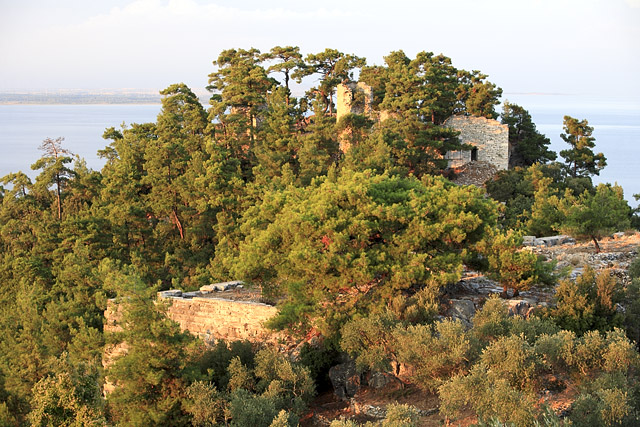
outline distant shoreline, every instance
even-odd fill
[[[160,105],[162,100],[161,95],[157,92],[147,92],[89,91],[85,92],[63,91],[23,92],[19,91],[15,92],[0,92],[0,105]],[[202,96],[200,102],[204,105],[208,105],[208,96]]]
[[[35,93],[0,93],[0,105],[110,105],[139,104],[150,105],[161,104],[161,99],[159,95],[143,94],[101,94],[97,93],[77,94],[36,93]]]

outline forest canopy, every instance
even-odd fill
[[[496,300],[488,301],[472,325],[437,321],[445,289],[459,280],[464,268],[475,268],[517,292],[554,278],[542,258],[519,251],[523,233],[548,234],[564,231],[595,241],[636,221],[618,186],[593,186],[591,179],[607,164],[603,154],[593,152],[595,142],[587,121],[566,117],[563,138],[569,145],[560,164],[524,108],[504,103],[501,119],[507,126],[514,163],[482,188],[452,184],[445,153],[466,148],[444,120],[455,114],[497,119],[502,90],[480,72],[456,68],[449,57],[421,51],[413,59],[400,50],[387,54],[382,65],[368,65],[365,58],[331,49],[303,56],[298,47],[275,47],[266,53],[252,48],[221,51],[209,76],[210,102],[206,109],[187,85],[178,82],[161,91],[162,107],[155,122],[105,129],[104,167],[98,172],[65,148],[63,138],[47,138],[42,144],[42,157],[34,160],[35,181],[20,170],[0,180],[0,425],[296,425],[326,371],[338,352],[348,353],[364,367],[382,369],[399,362],[416,370],[414,381],[443,400],[442,413],[453,418],[465,404],[476,413],[526,425],[542,419],[542,408],[505,412],[485,390],[495,388],[509,398],[533,403],[550,375],[590,375],[581,384],[575,419],[606,423],[638,420],[637,341],[638,277],[625,290],[587,273],[577,284],[587,300],[578,300],[571,283],[562,283],[556,309],[526,321],[508,318]],[[307,352],[297,364],[272,349],[219,341],[213,348],[181,330],[152,299],[156,291],[174,288],[193,290],[215,281],[242,280],[262,291],[263,299],[277,305],[280,313],[268,325],[300,338],[312,332],[325,337],[325,347]],[[335,98],[338,85],[358,80],[372,86],[372,114],[351,114],[337,122]],[[125,310],[122,332],[105,333],[103,312],[111,298],[117,298]],[[103,349],[125,341],[132,344],[106,371],[102,364]],[[616,304],[626,295],[629,315],[616,315],[616,305],[600,299],[600,288],[615,289]],[[304,79],[313,85],[303,96],[294,96],[293,86]],[[103,398],[105,375],[117,382],[118,390]],[[586,321],[573,314],[581,305],[595,308]],[[388,416],[415,416],[395,406]],[[349,138],[349,150],[340,150],[340,136]],[[624,403],[614,407],[611,396],[622,395]],[[591,405],[599,409],[592,415],[585,409]],[[503,363],[518,359],[526,365]],[[383,111],[389,120],[376,120]]]

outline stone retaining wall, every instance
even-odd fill
[[[277,308],[263,303],[244,301],[237,301],[221,298],[166,296],[161,291],[158,296],[159,301],[168,302],[167,316],[178,323],[181,328],[207,341],[222,339],[229,341],[240,340],[248,340],[252,342],[265,342],[277,340],[277,336],[265,329],[264,323],[269,319],[277,314]],[[118,323],[121,316],[121,307],[110,299],[105,312],[105,331],[115,332],[121,329]]]
[[[218,298],[207,298],[199,297],[189,298],[171,297],[164,300],[171,302],[167,311],[168,317],[179,323],[182,330],[186,330],[200,337],[206,341],[217,339],[222,339],[230,341],[239,340],[248,340],[254,342],[261,342],[270,341],[274,337],[263,327],[266,321],[277,314],[277,307],[255,302],[235,301]]]

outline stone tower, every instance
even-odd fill
[[[463,144],[468,144],[474,147],[470,150],[452,151],[447,153],[445,157],[449,162],[449,167],[456,168],[475,161],[488,163],[494,165],[497,170],[507,170],[509,163],[509,130],[507,125],[504,125],[497,121],[483,117],[467,116],[456,115],[449,118],[444,122],[445,126],[452,128],[460,132],[459,138]]]
[[[337,122],[346,115],[351,114],[365,115],[371,117],[373,112],[372,108],[373,96],[373,89],[368,85],[362,82],[341,84],[337,86],[337,92],[336,115]],[[338,136],[338,141],[342,152],[347,152],[351,146],[350,138],[352,129],[346,128]]]
[[[337,120],[338,122],[342,116],[349,114],[372,115],[373,90],[370,86],[362,82],[350,82],[352,83],[341,84],[337,86],[337,102],[336,106]]]

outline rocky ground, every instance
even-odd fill
[[[412,386],[404,386],[379,374],[369,375],[358,378],[357,384],[345,384],[341,399],[332,392],[327,392],[320,395],[307,415],[302,421],[302,426],[328,426],[332,420],[343,418],[361,422],[381,420],[385,415],[387,405],[394,402],[408,403],[417,407],[421,413],[420,426],[444,426],[445,420],[438,412],[439,399],[435,395],[423,392]],[[629,282],[627,271],[630,264],[637,256],[640,245],[640,233],[618,233],[600,241],[601,253],[596,254],[593,241],[576,242],[571,239],[551,239],[552,243],[539,241],[526,249],[557,262],[556,271],[564,273],[569,279],[575,279],[588,265],[597,270],[608,269],[623,285]],[[447,290],[443,309],[446,316],[456,318],[469,324],[476,310],[480,308],[489,295],[502,292],[502,286],[495,282],[473,271],[467,271],[461,281]],[[554,288],[538,288],[522,292],[518,297],[505,300],[512,314],[526,316],[539,306],[547,306],[553,303]],[[555,410],[560,411],[571,401],[570,396],[563,395],[572,392],[569,388],[548,402]],[[473,414],[469,413],[456,421],[456,425],[466,426],[477,422]],[[350,367],[341,367],[347,371],[344,376],[354,378],[349,372]]]

